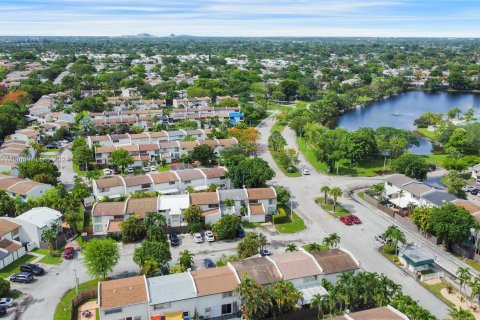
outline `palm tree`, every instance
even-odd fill
[[[48,245],[50,253],[51,254],[53,250],[53,243],[57,240],[58,230],[58,223],[54,222],[49,228],[45,229],[42,233],[42,241],[48,243]]]
[[[322,250],[322,246],[319,244],[314,242],[314,243],[307,244],[305,247],[306,251],[311,252],[317,252]]]
[[[449,316],[448,320],[474,320],[475,318],[468,310],[460,308],[459,309],[455,308],[452,308],[449,312]]]
[[[323,240],[323,244],[331,249],[336,248],[340,242],[341,238],[340,237],[337,233],[334,233],[330,234]]]
[[[258,240],[258,244],[260,248],[260,249],[264,249],[268,243],[266,236],[263,234],[259,233],[258,235],[257,242]]]
[[[296,245],[294,244],[288,244],[286,250],[286,252],[293,252],[298,251],[298,249]]]
[[[476,299],[474,298],[480,296],[480,276],[476,276],[470,281],[469,285],[471,289],[471,294],[470,298],[472,303]]]
[[[179,258],[178,260],[180,265],[185,269],[186,269],[190,268],[193,264],[194,261],[193,260],[194,254],[187,250],[184,250],[180,252]]]
[[[339,187],[333,187],[329,192],[329,193],[333,198],[333,209],[334,213],[336,211],[337,199],[338,197],[342,195],[343,192],[342,191]]]
[[[465,294],[466,296],[466,284],[470,281],[471,277],[471,276],[470,272],[468,268],[459,267],[456,273],[457,276],[460,283],[460,294],[462,294],[462,288],[464,288]]]
[[[393,245],[395,246],[395,254],[397,254],[398,246],[398,242],[406,243],[406,238],[404,232],[394,225],[390,225],[384,233],[383,236],[385,240],[389,239],[393,241]]]
[[[35,159],[39,159],[41,156],[44,151],[45,153],[46,148],[41,144],[39,142],[33,141],[34,142],[30,142],[29,146],[33,149],[34,153],[34,157]]]
[[[317,314],[317,319],[322,319],[324,314],[323,311],[325,308],[326,310],[329,304],[329,300],[328,302],[329,296],[327,295],[315,294],[310,301],[310,307],[315,307],[318,309]]]
[[[326,205],[327,201],[328,195],[330,191],[330,187],[326,185],[325,185],[321,187],[320,192],[324,193],[324,202]]]

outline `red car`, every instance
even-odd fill
[[[351,215],[347,216],[347,219],[350,219],[348,220],[355,224],[360,224],[362,223],[360,219],[356,216],[354,215]]]
[[[73,259],[74,255],[74,249],[71,247],[66,247],[64,251],[64,258],[69,260],[72,259]]]
[[[339,218],[342,223],[344,223],[344,224],[349,226],[353,224],[353,222],[349,219],[347,218],[349,217],[341,217]]]

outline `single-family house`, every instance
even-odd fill
[[[0,190],[2,190],[12,197],[16,197],[18,196],[24,201],[30,198],[36,198],[40,197],[48,190],[52,188],[51,185],[16,177],[0,174]]]
[[[457,197],[452,194],[451,194],[444,190],[433,190],[429,192],[424,194],[423,194],[420,200],[420,205],[423,206],[430,206],[428,207],[434,206],[439,207],[446,203],[454,201],[458,199]]]
[[[414,245],[404,245],[400,250],[398,256],[401,263],[406,266],[409,271],[414,272],[418,272],[426,270],[429,270],[434,262],[434,257],[432,257],[416,246]]]

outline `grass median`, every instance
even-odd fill
[[[278,214],[273,216],[273,222],[278,232],[283,233],[294,233],[299,232],[306,229],[305,223],[294,211],[292,212],[289,210],[291,209],[284,205],[280,205],[278,208]]]

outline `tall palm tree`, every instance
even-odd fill
[[[323,311],[328,305],[328,295],[315,294],[310,301],[310,307],[315,307],[318,309],[317,312],[317,319],[322,319],[324,314]]]
[[[43,231],[41,237],[43,242],[47,242],[50,253],[51,254],[53,250],[53,245],[54,243],[57,239],[58,233],[58,229],[59,225],[57,223],[53,223],[51,226]]]
[[[320,192],[324,193],[324,201],[325,205],[327,203],[328,195],[330,191],[330,187],[326,185],[325,185],[321,187]]]
[[[35,159],[39,159],[44,152],[45,152],[46,148],[41,144],[39,142],[33,141],[34,142],[30,142],[29,147],[33,149],[34,153],[34,157]]]
[[[284,251],[289,252],[293,252],[298,251],[298,249],[296,245],[294,244],[288,244],[286,250]]]
[[[398,252],[398,242],[405,243],[406,243],[406,238],[404,232],[394,225],[390,225],[384,233],[383,235],[384,239],[388,239],[392,240],[393,244],[395,247],[395,254],[399,253]]]
[[[180,252],[178,260],[180,265],[185,269],[187,269],[191,267],[195,261],[193,260],[194,254],[187,250],[184,250]]]
[[[324,238],[323,243],[323,244],[331,249],[336,248],[340,242],[341,238],[340,237],[337,233],[333,233]]]
[[[470,299],[472,304],[476,297],[480,296],[480,276],[476,276],[472,278],[469,284],[471,290],[471,294]]]
[[[334,213],[336,210],[337,202],[337,198],[342,195],[343,192],[342,191],[339,187],[332,187],[334,188],[330,189],[329,193],[333,198],[333,207]]]
[[[460,294],[462,294],[462,288],[465,289],[464,292],[465,290],[464,294],[466,295],[466,284],[470,281],[471,277],[471,275],[469,269],[465,267],[459,267],[457,270],[456,274],[460,283]]]

